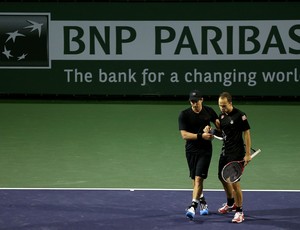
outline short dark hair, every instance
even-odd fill
[[[230,93],[226,92],[222,92],[219,96],[219,98],[227,98],[228,102],[230,102],[231,104],[232,100],[232,97]]]

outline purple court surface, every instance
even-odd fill
[[[153,230],[162,229],[166,230],[213,229],[219,230],[232,229],[262,229],[266,230],[289,229],[300,229],[300,191],[244,191],[244,205],[245,221],[240,224],[230,223],[234,213],[223,215],[217,213],[217,209],[225,202],[225,195],[223,191],[204,191],[209,206],[210,214],[206,216],[200,216],[198,213],[192,221],[185,217],[185,209],[191,200],[191,190],[146,190],[138,189],[134,190],[124,189],[111,190],[106,189],[0,189],[0,229],[11,230],[110,230],[118,229],[127,230]]]

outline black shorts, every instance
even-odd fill
[[[200,153],[191,153],[187,152],[186,155],[186,157],[190,173],[190,177],[195,180],[195,176],[199,176],[204,179],[206,179],[208,175],[208,172],[212,156],[212,152],[210,151],[206,152]]]
[[[221,173],[224,166],[228,163],[232,161],[239,161],[243,160],[244,157],[245,156],[240,154],[236,155],[225,155],[221,154],[219,159],[218,174],[219,178],[221,178]]]

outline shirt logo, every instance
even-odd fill
[[[242,118],[243,121],[247,120],[247,119],[246,115],[243,115]]]
[[[49,42],[49,38],[48,34],[49,28],[49,15],[31,14],[0,14],[0,68],[42,68],[49,67],[50,63],[48,46]]]

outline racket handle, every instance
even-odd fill
[[[260,150],[262,149],[259,149],[255,151],[251,156],[251,158],[253,158],[262,151]]]
[[[219,140],[223,141],[223,138],[218,136],[214,135],[214,139],[215,138]]]

